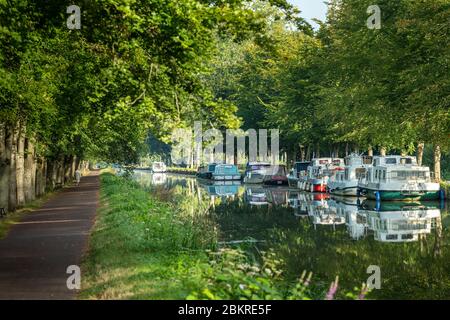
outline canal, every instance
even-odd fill
[[[306,193],[284,187],[264,187],[260,185],[212,185],[190,176],[171,174],[154,174],[144,171],[136,171],[134,178],[163,201],[179,201],[185,209],[202,219],[209,219],[218,231],[220,246],[239,246],[256,259],[263,252],[272,252],[286,279],[294,281],[305,271],[313,272],[312,282],[318,293],[327,289],[332,281],[339,275],[340,292],[351,292],[369,279],[368,267],[373,266],[379,267],[381,288],[372,290],[368,297],[372,299],[450,299],[450,220],[448,206],[441,202],[389,202],[379,203],[348,198],[337,198],[322,194]]]

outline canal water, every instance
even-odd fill
[[[174,201],[170,195],[176,194],[183,199],[185,209],[214,221],[219,232],[221,244],[225,246],[240,246],[252,253],[271,250],[282,263],[281,267],[287,279],[297,279],[304,270],[313,272],[312,280],[318,291],[325,290],[334,279],[339,276],[340,292],[350,292],[359,287],[379,268],[381,288],[372,290],[368,297],[374,299],[450,299],[450,219],[448,205],[441,202],[389,202],[379,203],[349,198],[331,197],[327,195],[307,193],[285,187],[264,187],[260,185],[213,185],[189,176],[170,174],[154,174],[144,171],[135,171],[135,179],[142,185],[150,188],[164,201]]]

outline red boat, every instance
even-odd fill
[[[272,165],[266,169],[266,172],[263,180],[263,184],[268,185],[288,185],[288,181],[287,174],[286,166],[282,165]]]
[[[307,191],[314,192],[323,193],[327,192],[327,184],[330,177],[335,174],[336,170],[341,170],[344,164],[344,160],[339,158],[316,158],[318,159],[313,159],[311,164],[307,170],[308,174],[307,187]]]

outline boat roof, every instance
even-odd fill
[[[417,160],[415,156],[407,156],[393,155],[390,155],[386,156],[375,156],[373,160],[373,165],[375,166],[396,165],[404,165],[417,166]],[[402,160],[404,160],[403,164]]]
[[[247,165],[247,167],[252,166],[269,166],[272,164],[268,162],[248,162]]]

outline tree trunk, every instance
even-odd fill
[[[386,148],[385,147],[381,147],[380,150],[380,155],[384,157],[386,156]]]
[[[17,207],[21,207],[25,205],[25,160],[25,126],[21,124],[19,131],[17,139],[17,156],[16,171],[17,183]]]
[[[347,142],[345,146],[345,156],[347,157],[349,154],[349,143]]]
[[[439,145],[436,145],[434,151],[434,171],[436,183],[441,181],[441,150]]]
[[[369,157],[373,157],[373,149],[374,148],[370,147],[368,149],[368,155]]]
[[[305,147],[302,145],[300,145],[300,161],[304,162],[306,160],[305,156],[306,157]]]
[[[47,168],[46,183],[46,187],[50,189],[47,190],[52,190],[55,188],[56,182],[56,162],[54,159],[47,161]]]
[[[42,158],[38,158],[36,163],[36,167],[35,186],[35,195],[36,197],[40,197],[42,195],[41,191],[42,189],[42,185],[43,167],[44,163]]]
[[[17,140],[18,124],[7,129],[6,146],[6,156],[9,161],[10,166],[9,167],[9,192],[8,211],[11,212],[15,211],[17,206],[17,184],[16,169],[17,147]]]
[[[418,144],[417,153],[417,162],[419,166],[422,166],[423,158],[424,147],[424,143],[422,142]]]
[[[66,156],[64,159],[64,184],[70,183],[72,181],[71,172],[72,166],[72,162],[73,156]]]
[[[6,126],[4,123],[0,123],[0,208],[7,210],[8,206],[9,196],[9,159],[7,158],[6,143]]]
[[[25,150],[24,163],[24,190],[25,202],[29,202],[35,200],[35,184],[36,170],[34,152],[34,146],[30,139],[26,139],[25,146],[26,146]]]
[[[65,167],[64,169],[65,162],[65,158],[64,156],[60,156],[57,162],[57,180],[56,178],[57,187],[61,187],[64,185]]]
[[[40,196],[44,195],[47,191],[47,179],[48,163],[46,159],[44,158],[42,158],[41,175],[39,192]]]

